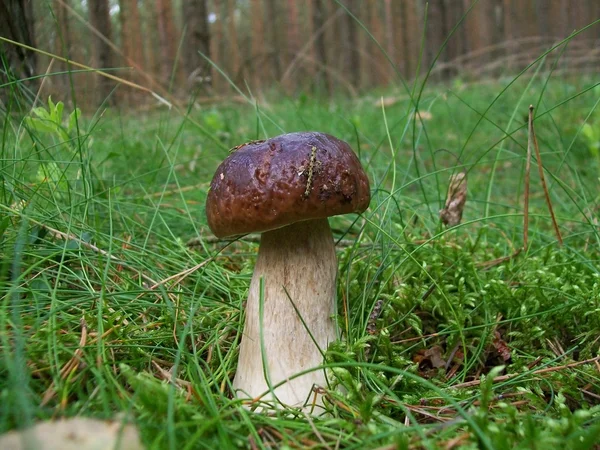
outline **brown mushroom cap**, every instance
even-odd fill
[[[268,140],[251,142],[238,148],[220,164],[212,180],[206,204],[206,212],[209,226],[216,236],[224,237],[254,232],[261,232],[285,226],[300,221],[325,218],[336,215],[364,211],[370,203],[369,181],[358,159],[348,144],[330,135],[314,132],[299,132],[278,136]]]

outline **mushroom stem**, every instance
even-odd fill
[[[233,384],[237,396],[241,398],[254,398],[269,391],[269,382],[272,387],[282,381],[290,380],[274,391],[279,402],[291,406],[301,406],[308,401],[309,406],[312,399],[310,395],[313,385],[326,386],[324,370],[315,370],[290,381],[291,376],[303,371],[323,364],[323,354],[329,343],[336,338],[336,326],[333,320],[335,309],[337,262],[332,233],[326,218],[300,222],[262,234],[258,256],[250,287],[246,310],[246,317],[237,370]],[[270,392],[261,400],[274,400]],[[261,278],[262,282],[262,331],[261,326]],[[263,369],[263,360],[267,366]]]

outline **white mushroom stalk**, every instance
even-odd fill
[[[251,282],[246,311],[246,316],[237,370],[233,385],[238,397],[254,398],[266,393],[260,400],[272,402],[273,406],[284,405],[311,409],[313,400],[311,393],[314,386],[327,387],[324,369],[318,369],[292,379],[295,374],[323,365],[323,354],[329,343],[336,339],[336,326],[333,319],[335,312],[337,262],[332,234],[327,219],[319,219],[300,222],[262,234],[258,257]],[[321,398],[317,395],[317,404],[321,404]],[[280,382],[286,383],[273,389]]]

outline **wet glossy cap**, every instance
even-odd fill
[[[348,144],[330,135],[314,132],[300,132],[281,135],[265,141],[254,141],[238,147],[218,168],[212,180],[206,204],[206,212],[209,226],[216,236],[223,237],[270,230],[303,220],[318,219],[341,214],[362,212],[368,207],[370,200],[369,181],[358,159]]]

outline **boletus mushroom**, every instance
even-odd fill
[[[258,256],[248,294],[245,320],[237,369],[233,384],[237,398],[254,398],[266,393],[262,399],[290,406],[301,406],[311,399],[313,385],[326,386],[325,372],[319,369],[290,380],[293,375],[323,364],[323,350],[338,336],[334,320],[336,297],[337,262],[332,233],[327,218],[335,215],[364,212],[370,201],[369,181],[357,157],[348,144],[330,135],[314,132],[287,133],[264,141],[253,141],[238,147],[219,166],[211,183],[206,204],[208,224],[215,235],[222,238],[254,232],[262,232]],[[275,389],[270,388],[283,381],[288,381]]]

